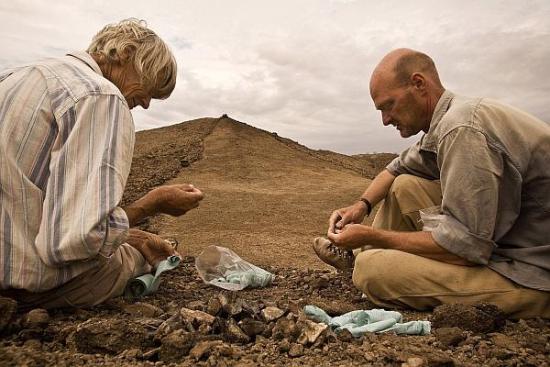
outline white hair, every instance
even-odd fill
[[[160,99],[165,99],[171,94],[176,84],[177,66],[174,56],[163,40],[147,27],[146,21],[130,18],[117,23],[107,25],[95,35],[86,52],[99,55],[109,62],[132,62],[134,67],[141,79],[143,86],[149,90],[153,98]]]

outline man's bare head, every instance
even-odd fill
[[[435,105],[444,90],[439,78],[438,72],[432,59],[426,54],[410,49],[401,48],[392,51],[385,56],[376,67],[373,72],[370,83],[371,96],[377,108],[381,111],[384,125],[394,124],[404,138],[415,134],[422,130],[427,131]]]
[[[390,52],[381,60],[372,73],[370,86],[372,95],[373,89],[379,82],[383,82],[388,87],[402,87],[411,84],[411,77],[416,73],[422,74],[431,85],[437,89],[444,89],[441,83],[434,61],[427,55],[421,52],[405,48],[400,48]]]

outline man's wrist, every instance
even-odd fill
[[[366,209],[366,216],[369,216],[371,214],[372,210],[372,205],[370,201],[367,199],[362,197],[358,200],[361,202],[365,205]]]

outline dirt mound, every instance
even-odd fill
[[[316,257],[310,247],[313,238],[326,233],[327,221],[332,210],[355,201],[368,185],[374,172],[368,166],[364,157],[356,158],[330,152],[313,150],[269,132],[258,129],[225,116],[218,119],[203,119],[177,125],[168,130],[159,129],[137,135],[135,168],[130,175],[128,200],[138,192],[142,195],[155,179],[162,177],[169,183],[192,183],[204,191],[206,198],[199,209],[179,218],[160,216],[151,221],[146,228],[163,236],[175,238],[181,244],[180,251],[195,256],[205,247],[213,244],[228,247],[240,254],[247,253],[248,259],[260,265],[275,265],[298,267],[326,268]],[[193,162],[190,166],[178,164],[182,161]],[[392,158],[383,156],[384,164]]]

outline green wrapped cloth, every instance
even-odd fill
[[[307,305],[304,309],[306,316],[314,321],[323,323],[329,326],[337,332],[347,329],[354,337],[358,337],[367,332],[395,332],[396,334],[417,335],[426,335],[431,333],[431,323],[428,321],[411,321],[406,323],[402,323],[402,316],[399,312],[380,309],[364,310],[357,310],[335,317],[330,317],[325,311],[318,307],[313,305]]]
[[[164,272],[173,269],[178,266],[181,260],[180,257],[174,255],[167,258],[167,259],[160,262],[154,274],[145,274],[136,278],[132,279],[128,282],[124,293],[125,297],[135,299],[154,293],[158,289],[160,282],[160,275]]]

